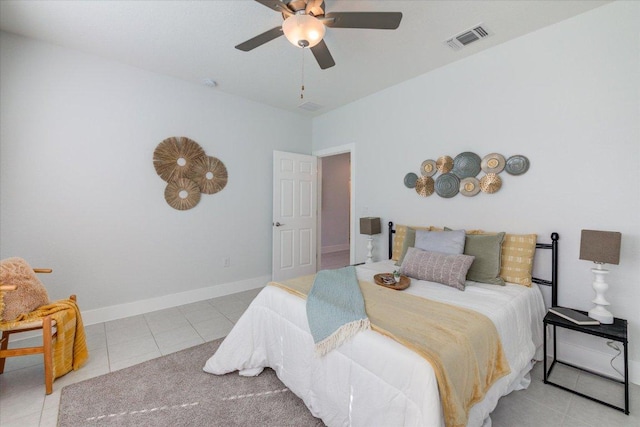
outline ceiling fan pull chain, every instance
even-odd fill
[[[304,53],[305,49],[303,48],[301,49],[302,55],[302,60],[301,79],[301,90],[300,99],[303,100],[304,98]]]

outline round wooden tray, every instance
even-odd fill
[[[376,284],[384,287],[396,290],[404,290],[410,286],[410,280],[407,276],[401,275],[400,281],[396,283],[392,284],[387,284],[382,281],[384,277],[394,276],[390,273],[382,273],[374,275],[374,280]]]

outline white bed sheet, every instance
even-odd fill
[[[204,370],[214,374],[224,374],[238,370],[245,375],[256,375],[265,367],[271,367],[287,387],[304,401],[312,414],[330,426],[444,426],[436,378],[431,366],[425,359],[389,338],[370,330],[363,332],[322,358],[315,357],[312,335],[309,331],[304,300],[276,287],[267,286],[253,301],[216,352],[206,363]],[[465,292],[439,284],[412,279],[411,285],[405,292],[475,310],[489,317],[495,324],[512,372],[496,382],[482,401],[470,410],[468,426],[490,425],[489,415],[503,395],[528,386],[532,359],[541,357],[542,335],[542,321],[545,310],[541,292],[535,284],[530,288],[511,284],[499,286],[468,282]],[[357,267],[358,279],[373,281],[373,274],[395,270],[392,260]]]

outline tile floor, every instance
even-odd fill
[[[498,405],[492,414],[493,427],[556,427],[635,427],[640,426],[640,386],[630,383],[630,416],[621,412],[549,385],[543,383],[543,364],[540,362],[535,365],[531,375],[532,382],[526,390],[516,391],[500,399]],[[618,406],[624,406],[624,385],[565,366],[556,364],[551,375],[551,380],[568,388],[588,394]]]
[[[66,385],[111,372],[212,340],[226,336],[243,312],[261,289],[257,289],[173,308],[103,323],[86,326],[85,330],[90,357],[85,366],[54,381],[53,394],[46,396],[44,392],[42,355],[6,358],[5,372],[0,377],[0,427],[56,426],[61,389]],[[25,339],[12,346],[32,346],[32,339]]]
[[[46,397],[44,393],[42,361],[39,355],[7,359],[5,373],[0,376],[0,427],[56,426],[60,392],[63,386],[127,367],[153,358],[225,336],[230,330],[259,290],[253,290],[187,305],[85,327],[91,357],[85,366],[54,381],[54,392]],[[494,427],[540,426],[591,427],[640,426],[640,386],[631,385],[631,415],[627,416],[619,412],[543,383],[541,363],[537,363],[532,374],[532,383],[527,390],[514,392],[502,398],[492,416]],[[621,386],[564,366],[557,366],[553,379],[571,388],[585,387],[600,396],[608,397],[618,404],[622,395]]]

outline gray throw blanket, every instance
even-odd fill
[[[323,270],[317,273],[312,287],[307,298],[306,309],[310,331],[314,340],[317,356],[323,356],[359,332],[370,328],[370,322],[366,314],[364,300],[358,282],[355,267],[350,266],[336,270]]]

